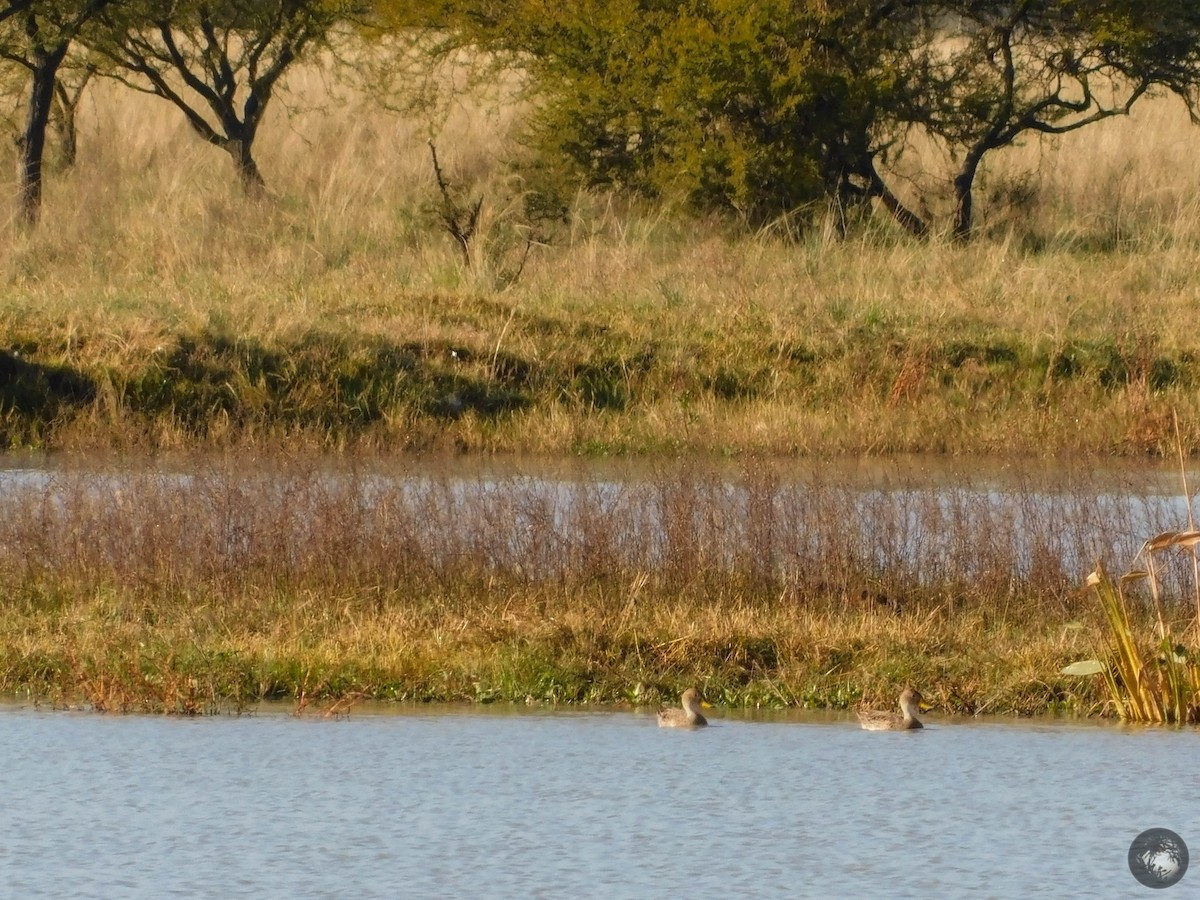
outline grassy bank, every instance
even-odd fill
[[[845,707],[863,699],[889,704],[901,685],[914,682],[945,711],[1031,714],[1051,710],[1099,713],[1107,696],[1099,680],[1059,676],[1064,666],[1102,651],[1103,612],[1082,587],[1072,560],[1096,555],[1128,559],[1155,499],[1135,491],[1107,495],[1090,467],[1048,473],[1049,483],[1012,479],[1008,503],[993,503],[994,476],[923,484],[887,476],[882,493],[821,468],[805,475],[762,461],[749,465],[672,464],[622,474],[578,469],[474,475],[457,460],[426,461],[418,472],[341,459],[322,464],[280,457],[252,460],[231,456],[130,468],[127,462],[62,469],[5,488],[9,513],[0,524],[0,692],[110,710],[201,711],[249,706],[267,698],[326,704],[363,699],[655,703],[697,683],[717,705]],[[1162,590],[1171,597],[1185,574],[1163,569]],[[1154,627],[1150,606],[1132,607],[1137,629]],[[1168,601],[1168,614],[1190,622],[1193,605]]]
[[[1193,138],[1185,116],[1167,101],[1147,103],[1134,118],[1087,130],[1087,167],[1071,141],[1032,145],[999,156],[980,193],[984,228],[972,247],[906,240],[883,225],[841,240],[828,228],[796,236],[785,221],[760,233],[602,196],[578,196],[564,222],[532,227],[521,212],[524,184],[505,167],[514,154],[507,137],[520,108],[460,105],[446,122],[407,120],[354,98],[330,99],[315,72],[294,78],[295,116],[265,129],[262,162],[273,199],[253,204],[241,196],[223,155],[199,143],[167,108],[100,84],[83,112],[79,167],[51,179],[43,227],[32,233],[0,224],[0,444],[15,447],[154,449],[288,446],[558,453],[1048,453],[1078,451],[1133,455],[1164,452],[1172,441],[1169,410],[1178,409],[1188,449],[1200,448],[1200,294],[1192,274],[1200,264],[1200,235],[1193,212],[1200,166],[1175,152]],[[456,188],[486,201],[469,263],[440,224],[426,138],[433,132]],[[1027,187],[1019,210],[1006,186]]]
[[[889,706],[903,684],[916,683],[943,712],[1032,714],[1050,711],[1096,712],[1104,699],[1101,687],[1052,674],[1093,650],[1084,627],[1058,619],[998,616],[977,609],[950,617],[932,612],[895,614],[869,607],[818,609],[730,589],[726,594],[660,597],[620,582],[564,593],[493,583],[463,585],[443,594],[415,598],[407,592],[218,591],[210,586],[176,592],[118,586],[46,585],[6,599],[0,638],[0,690],[57,704],[81,704],[102,710],[192,713],[243,708],[269,698],[322,705],[362,698],[435,701],[651,704],[675,699],[683,688],[696,683],[716,706],[804,706],[844,708],[865,698]]]
[[[966,321],[955,326],[897,322],[889,311],[877,322],[851,321],[838,328],[823,313],[740,318],[735,309],[701,322],[692,313],[622,313],[615,323],[612,310],[532,313],[489,299],[404,297],[392,305],[434,307],[446,324],[389,327],[385,333],[311,325],[264,336],[209,324],[155,330],[152,342],[44,319],[7,324],[13,352],[0,358],[6,376],[0,436],[9,447],[157,449],[304,446],[315,448],[610,454],[672,452],[797,454],[872,453],[1160,454],[1171,450],[1171,409],[1190,425],[1182,438],[1191,452],[1200,447],[1200,347],[1147,332],[1074,336],[1059,343]]]

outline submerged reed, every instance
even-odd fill
[[[476,460],[243,460],[233,458],[41,469],[3,479],[9,515],[0,520],[0,690],[109,709],[151,709],[187,713],[285,698],[307,705],[354,699],[657,703],[694,684],[716,705],[852,707],[864,697],[894,695],[905,683],[919,683],[940,708],[962,712],[1089,710],[1102,698],[1097,689],[1044,678],[1087,650],[1095,611],[1078,597],[1069,575],[1114,521],[1128,534],[1143,527],[1152,497],[1131,492],[1100,506],[1093,467],[1009,478],[1006,503],[997,503],[997,478],[963,472],[949,483],[917,472],[848,473],[829,464],[800,472],[795,462],[596,464],[577,461],[532,469]],[[1119,540],[1103,552],[1125,552]]]

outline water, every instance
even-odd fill
[[[435,707],[330,720],[275,714],[189,720],[9,709],[0,713],[0,791],[7,814],[0,820],[0,894],[16,897],[752,897],[1141,897],[1147,893],[1130,875],[1125,859],[1132,838],[1148,827],[1168,827],[1200,849],[1195,732],[1095,724],[931,721],[922,733],[867,733],[844,717],[795,714],[716,718],[709,730],[658,730],[651,716],[624,711],[560,712]],[[1167,896],[1184,896],[1200,879],[1200,866]]]
[[[970,584],[993,596],[1027,580],[1042,589],[1078,584],[1100,559],[1117,573],[1134,566],[1139,547],[1155,533],[1188,527],[1190,499],[1183,497],[1178,473],[1163,465],[1024,464],[939,458],[822,461],[554,460],[400,457],[372,462],[267,459],[256,462],[215,456],[179,459],[0,458],[0,498],[11,512],[0,521],[0,562],[22,567],[32,559],[55,570],[112,570],[130,582],[167,568],[185,578],[256,571],[303,580],[307,570],[341,567],[351,553],[385,581],[378,562],[403,560],[407,571],[461,572],[466,565],[523,578],[563,579],[624,572],[744,571],[781,584],[804,585],[845,576],[840,589],[856,597],[865,577],[899,586]],[[1180,592],[1167,570],[1167,594]]]

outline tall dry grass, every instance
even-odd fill
[[[1105,481],[1088,469],[1056,472],[1039,481],[1008,475],[1000,503],[995,479],[957,474],[951,486],[923,475],[807,472],[781,465],[595,467],[576,464],[513,469],[433,461],[326,467],[311,460],[251,462],[231,457],[134,468],[109,464],[10,478],[3,488],[11,512],[0,525],[0,690],[107,708],[196,712],[275,697],[653,702],[689,683],[703,683],[709,699],[737,705],[849,705],[865,695],[882,698],[911,680],[949,711],[1012,712],[1099,708],[1100,688],[1053,675],[1089,648],[1101,614],[1077,588],[1078,557],[1129,555],[1131,535],[1174,514],[1145,482],[1128,482],[1106,501]],[[1170,615],[1189,616],[1190,598],[1167,600]]]
[[[369,428],[307,435],[311,445],[557,452],[696,450],[707,452],[1164,452],[1171,406],[1188,422],[1200,423],[1193,363],[1200,316],[1194,273],[1200,252],[1194,204],[1200,172],[1187,150],[1193,131],[1181,109],[1169,100],[1146,100],[1131,117],[996,155],[980,179],[982,238],[969,247],[907,240],[883,224],[843,241],[820,227],[794,240],[785,221],[758,233],[613,196],[579,195],[565,223],[544,235],[514,283],[511,277],[528,235],[519,207],[527,185],[511,166],[522,107],[464,94],[436,115],[392,112],[312,67],[296,72],[262,132],[260,162],[274,199],[248,203],[224,154],[196,140],[172,107],[100,82],[83,101],[80,164],[49,183],[44,226],[32,234],[0,223],[0,334],[24,359],[86,373],[98,390],[82,415],[15,429],[12,441],[66,447],[186,447],[197,442],[290,443],[305,437],[262,399],[270,391],[247,370],[226,379],[249,414],[225,420],[205,407],[190,412],[215,423],[200,436],[163,411],[138,416],[128,382],[155,376],[156,360],[186,341],[252,336],[255,345],[291,357],[316,333],[345,355],[285,402],[299,405],[375,344],[423,354],[434,398],[385,397]],[[455,188],[485,201],[471,266],[440,225],[428,141],[431,137]],[[439,386],[466,380],[479,392],[525,392],[526,408],[505,416],[428,417],[428,408],[454,409],[462,394]],[[932,153],[915,163],[925,178],[945,178],[945,166]],[[1200,447],[1200,425],[1184,441]]]
[[[312,68],[297,71],[261,137],[262,169],[278,202],[257,206],[244,203],[224,154],[199,142],[171,106],[101,81],[89,90],[81,112],[82,150],[78,169],[51,180],[46,229],[30,237],[8,228],[3,263],[8,282],[35,288],[48,280],[38,297],[73,307],[89,292],[119,309],[123,289],[139,308],[160,287],[159,308],[196,315],[219,303],[266,326],[297,305],[293,315],[331,314],[340,291],[353,287],[360,308],[410,292],[487,291],[487,277],[462,271],[448,237],[420,210],[436,197],[427,141],[434,137],[451,176],[483,195],[493,220],[511,213],[506,202],[521,187],[506,170],[520,106],[490,107],[466,97],[429,121],[393,113]],[[1115,323],[1148,325],[1190,314],[1193,306],[1165,291],[1154,311],[1126,308],[1129,295],[1153,287],[1138,278],[1169,284],[1183,270],[1162,267],[1196,240],[1195,196],[1200,166],[1187,151],[1194,133],[1181,106],[1167,99],[1145,101],[1130,118],[1110,121],[1057,140],[1035,141],[993,157],[980,191],[1000,198],[980,206],[985,222],[1005,217],[1004,184],[1032,178],[1033,198],[1020,207],[1013,233],[968,249],[866,238],[845,244],[819,231],[799,246],[686,221],[677,211],[639,207],[603,197],[581,197],[568,229],[511,292],[516,300],[579,305],[687,306],[698,318],[748,305],[768,315],[825,306],[853,320],[872,310],[921,319],[978,318],[1019,328],[1100,330]],[[1152,266],[1131,254],[1098,266],[1111,235],[1123,236],[1117,245],[1155,254]],[[1024,235],[1036,234],[1044,253],[1021,253]],[[926,173],[949,173],[932,154],[918,163]]]

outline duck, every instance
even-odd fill
[[[920,710],[923,698],[917,690],[911,687],[906,687],[899,696],[899,704],[902,714],[890,711],[872,710],[859,710],[858,715],[862,728],[866,730],[912,730],[924,728],[916,715]]]
[[[681,698],[682,709],[674,708],[661,708],[656,715],[659,727],[702,727],[709,724],[701,711],[703,702],[698,691],[694,688],[689,688],[683,694]]]

